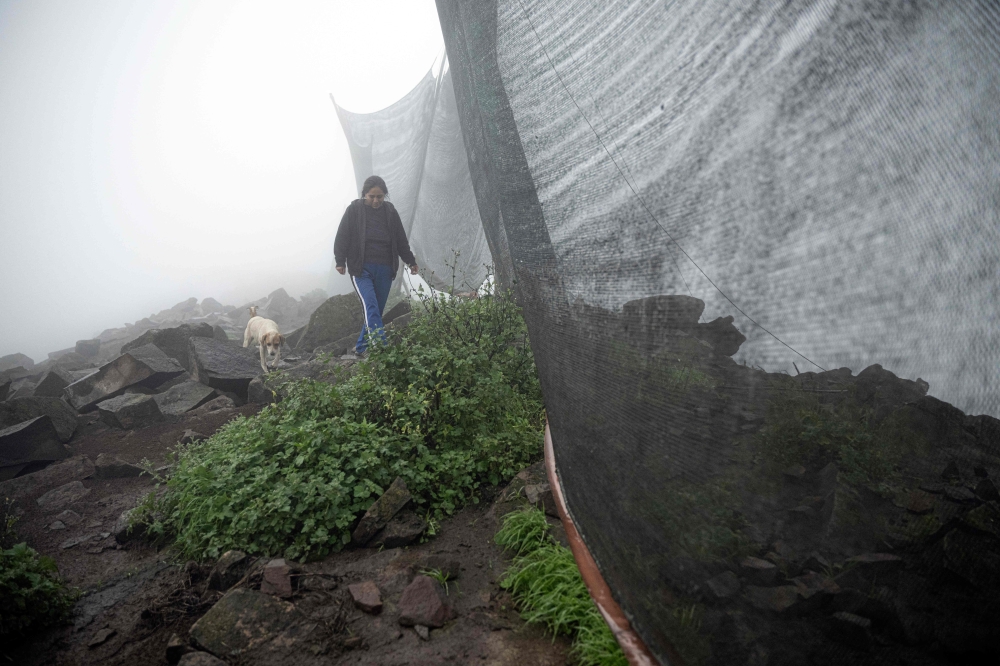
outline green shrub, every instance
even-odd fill
[[[501,586],[510,591],[525,621],[543,625],[554,635],[573,636],[572,654],[581,666],[626,666],[628,662],[612,633],[591,598],[570,550],[554,542],[548,532],[549,528],[543,512],[532,506],[506,515],[495,537],[496,542],[517,555],[501,581]]]
[[[18,543],[11,548],[0,550],[0,638],[23,635],[31,631],[56,624],[66,617],[76,598],[75,593],[68,591],[58,577],[55,562],[50,558],[41,556],[25,543]]]
[[[183,555],[198,558],[215,557],[231,547],[268,555],[281,553],[290,558],[319,557],[348,543],[354,522],[398,475],[405,481],[419,510],[436,518],[477,500],[481,485],[502,483],[541,455],[543,415],[540,391],[523,320],[509,295],[474,300],[428,300],[416,308],[410,325],[395,334],[394,345],[374,345],[352,378],[336,386],[306,380],[285,384],[286,399],[254,416],[231,421],[210,439],[179,450],[177,465],[157,510],[165,516],[150,531],[172,534]]]

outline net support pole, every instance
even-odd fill
[[[658,662],[652,655],[641,639],[632,628],[630,623],[613,597],[610,588],[602,576],[593,557],[587,548],[568,512],[557,472],[553,447],[549,425],[546,423],[544,434],[544,459],[547,476],[560,518],[565,530],[570,548],[591,597],[622,649],[631,666],[657,666]],[[684,666],[684,662],[675,653],[669,655],[669,666]]]

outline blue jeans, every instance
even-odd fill
[[[361,275],[351,277],[355,289],[362,302],[364,313],[364,324],[356,344],[356,351],[359,355],[364,353],[367,348],[367,336],[369,332],[380,336],[385,341],[382,317],[392,283],[391,267],[386,265],[365,263]]]

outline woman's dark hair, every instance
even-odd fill
[[[366,195],[368,191],[374,187],[378,187],[382,190],[384,194],[388,195],[388,189],[383,178],[379,176],[373,175],[367,178],[364,182],[361,193],[362,198]]]

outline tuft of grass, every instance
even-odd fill
[[[612,633],[591,598],[570,550],[553,541],[548,533],[549,528],[543,512],[532,506],[511,513],[504,517],[501,529],[495,536],[496,542],[517,555],[501,581],[501,587],[510,591],[525,621],[542,625],[554,635],[573,636],[572,655],[581,666],[627,666],[628,662]]]
[[[450,574],[439,569],[422,569],[419,574],[427,576],[440,583],[444,587],[446,594],[450,594],[449,587],[449,583],[452,582],[452,578]]]
[[[502,526],[495,536],[495,542],[517,556],[532,552],[542,546],[551,543],[551,539],[548,533],[549,527],[543,512],[531,506],[509,513],[502,518]]]

